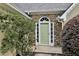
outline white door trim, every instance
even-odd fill
[[[46,16],[44,16],[40,18],[38,23],[39,25],[39,42],[37,42],[37,25],[35,31],[36,44],[37,45],[45,45],[47,44],[41,44],[40,41],[40,27],[41,23],[48,23],[49,27],[49,44],[47,45],[53,46],[54,46],[54,21],[53,24],[53,39],[52,37],[53,43],[51,43],[51,24],[50,19]],[[43,18],[44,18],[45,17],[50,21],[39,21]],[[37,23],[36,22],[36,24],[37,24]]]

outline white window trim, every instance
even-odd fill
[[[37,23],[35,23],[35,41],[36,45],[38,45],[37,38]]]
[[[51,43],[51,46],[54,46],[54,38],[55,40],[54,35],[54,22],[52,22],[53,26],[53,36],[52,41],[53,39],[53,43]]]

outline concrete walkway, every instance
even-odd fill
[[[55,54],[62,54],[62,48],[61,47],[57,47],[47,46],[37,46],[35,50],[36,54],[34,55],[39,56],[52,56],[50,55],[54,53]]]

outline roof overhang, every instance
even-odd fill
[[[51,14],[61,14],[65,12],[66,11],[43,11],[39,12],[41,11],[35,12],[29,12],[25,11],[25,13],[27,13],[31,15],[40,15]]]
[[[35,15],[40,14],[63,14],[66,10],[72,3],[10,3],[11,5],[15,7],[19,10],[21,10],[21,11],[26,13],[27,14]]]
[[[7,5],[14,9],[20,13],[25,16],[29,19],[33,19],[32,18],[28,16],[28,15],[16,8],[12,5],[8,3],[5,4]]]
[[[55,4],[53,4],[53,5],[51,4],[52,6],[50,6],[50,4],[49,5],[46,4],[46,5],[45,4],[40,4],[40,5],[38,5],[39,7],[38,8],[36,4],[30,4],[29,5],[26,3],[26,4],[17,4],[17,6],[15,4],[12,4],[12,3],[7,3],[8,6],[12,7],[14,9],[16,10],[28,18],[27,18],[32,19],[31,17],[28,16],[29,13],[30,15],[37,15],[37,14],[59,14],[62,15],[60,18],[65,18],[67,12],[69,12],[69,11],[66,11],[67,8],[71,5],[71,3],[70,4],[58,4],[57,6],[54,6]],[[43,11],[42,8],[45,8]],[[50,7],[49,9],[48,7]],[[51,10],[50,8],[52,8]],[[35,5],[35,6],[32,6]],[[42,6],[40,7],[40,6]],[[49,6],[47,7],[47,6]],[[26,8],[26,7],[28,7]],[[36,10],[38,10],[36,11]],[[36,7],[35,6],[36,6]],[[59,7],[58,6],[59,6]],[[66,7],[66,8],[65,8]],[[40,8],[41,8],[41,9]],[[46,9],[47,8],[47,9]],[[32,9],[32,10],[31,9]],[[31,11],[30,10],[31,10]],[[66,11],[66,12],[65,11]],[[65,13],[64,13],[65,12]],[[63,13],[64,13],[64,14]],[[63,15],[62,14],[63,14]],[[63,16],[64,15],[64,16]]]
[[[74,3],[70,6],[71,7],[66,10],[68,11],[65,11],[63,15],[58,18],[63,19],[63,21],[66,21],[66,15],[74,9],[78,4],[79,3]]]

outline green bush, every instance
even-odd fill
[[[16,54],[25,55],[29,55],[30,52],[32,52],[32,48],[34,41],[34,29],[35,25],[34,27],[34,22],[31,20],[23,17],[19,15],[16,15],[8,13],[6,14],[0,14],[0,32],[1,30],[4,34],[5,32],[4,37],[2,41],[1,50],[1,51],[3,54],[10,50],[13,50],[15,47],[16,51]]]
[[[77,16],[72,19],[64,26],[63,33],[63,45],[62,43],[63,47],[63,53],[66,55],[79,55],[79,15]]]

